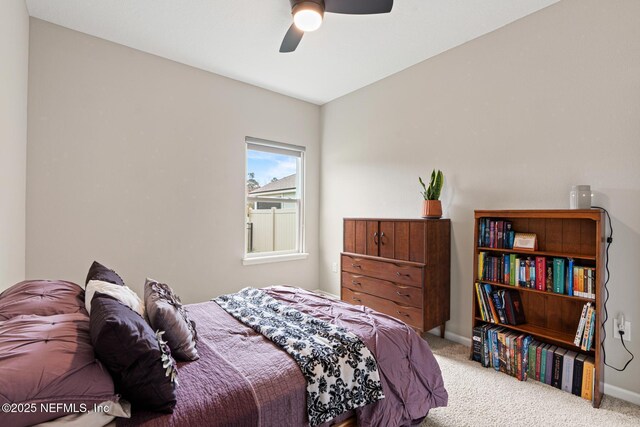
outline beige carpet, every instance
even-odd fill
[[[421,427],[442,426],[526,426],[530,427],[565,426],[591,426],[595,427],[608,426],[640,426],[640,407],[605,395],[600,409],[593,409],[590,402],[536,381],[521,382],[505,374],[497,372],[492,368],[484,368],[479,364],[468,359],[469,348],[427,333],[426,337],[440,365],[449,397],[448,407],[432,409]]]

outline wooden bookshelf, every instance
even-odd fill
[[[514,289],[519,292],[527,322],[516,326],[499,324],[514,331],[529,334],[539,341],[549,343],[593,357],[595,361],[594,384],[592,405],[599,408],[603,395],[604,369],[601,339],[601,326],[596,327],[592,351],[581,351],[573,342],[584,304],[591,300],[596,306],[596,325],[601,325],[601,316],[603,312],[603,297],[605,230],[604,215],[602,211],[595,209],[586,210],[475,210],[473,271],[472,296],[472,328],[484,324],[493,324],[482,320],[479,308],[475,286],[476,282],[487,283],[494,287]],[[557,258],[572,258],[583,262],[595,268],[595,299],[572,296],[484,280],[478,278],[478,256],[480,252],[511,253],[527,256],[543,256]],[[479,221],[484,218],[511,221],[515,232],[536,233],[538,246],[536,251],[490,248],[478,246]]]

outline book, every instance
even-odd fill
[[[559,347],[555,346],[551,346],[547,351],[546,355],[547,357],[546,364],[545,377],[545,381],[544,379],[545,384],[551,385],[552,384],[553,372],[553,361],[554,353],[557,349]]]
[[[581,396],[582,392],[582,386],[583,368],[584,362],[586,359],[586,355],[580,354],[575,358],[574,363],[573,381],[572,388],[572,394],[577,396]]]
[[[553,274],[553,259],[549,258],[547,258],[546,263],[546,291],[548,292],[552,292],[553,290],[554,277]]]
[[[589,327],[588,335],[586,343],[584,343],[584,347],[583,350],[587,351],[591,349],[592,347],[593,340],[596,327],[596,312],[595,308],[593,308],[590,319],[588,319]]]
[[[474,361],[481,362],[482,355],[483,351],[482,346],[482,326],[477,326],[473,328],[472,344],[473,350],[472,357]]]
[[[515,234],[515,233],[512,226],[512,222],[510,221],[505,221],[504,224],[504,229],[505,237],[504,235],[505,244],[504,248],[509,249],[513,248],[513,241]]]
[[[549,344],[545,344],[542,348],[542,350],[540,356],[540,374],[539,381],[544,383],[546,378],[546,369],[547,355],[548,349],[552,346]]]
[[[547,344],[541,343],[540,344],[536,349],[536,357],[535,378],[533,378],[537,381],[540,381],[541,370],[542,366],[542,351],[544,347]]]
[[[509,332],[505,329],[498,332],[498,342],[499,364],[499,372],[506,372],[506,334]]]
[[[480,285],[477,281],[475,285],[476,289],[477,299],[478,305],[478,309],[480,313],[480,316],[483,321],[487,321],[487,317],[485,312],[484,303],[481,292],[480,287]]]
[[[489,247],[492,248],[496,248],[496,222],[492,220],[491,220],[489,224],[490,233],[489,240]]]
[[[479,219],[478,238],[478,247],[483,247],[484,245],[485,225],[486,222],[484,218]]]
[[[504,331],[504,327],[499,327],[495,328],[492,328],[491,333],[491,338],[492,344],[491,342],[492,354],[492,365],[496,371],[500,371],[500,360],[499,356],[498,337],[498,332]]]
[[[516,325],[520,324],[525,323],[525,316],[521,298],[519,292],[514,290],[504,290],[504,306],[508,322],[512,325]]]
[[[491,285],[485,283],[484,285],[483,283],[484,289],[484,297],[486,298],[489,309],[490,310],[492,323],[497,323],[499,322],[499,318],[493,299],[491,295],[493,292]]]
[[[563,361],[563,369],[562,386],[562,390],[570,393],[572,392],[573,376],[574,361],[578,354],[574,351],[568,350],[564,356]]]
[[[521,376],[518,378],[522,381],[526,381],[528,379],[529,367],[529,348],[533,340],[532,336],[528,335],[522,339],[520,351],[521,359]]]
[[[554,388],[562,389],[563,369],[564,356],[568,350],[562,348],[558,348],[554,353],[553,358],[553,374],[551,384]]]
[[[488,334],[489,325],[482,325],[482,347],[483,351],[482,356],[482,360],[481,362],[483,367],[489,367],[490,365],[489,345]]]
[[[565,258],[553,258],[553,292],[555,293],[564,294],[565,282],[564,284],[565,272]]]
[[[527,378],[536,379],[536,353],[537,349],[540,344],[538,341],[532,341],[529,346],[528,351],[528,361]]]
[[[500,220],[496,222],[496,236],[497,234],[496,241],[496,247],[499,248],[504,248],[504,240],[503,236],[504,230],[504,221]]]
[[[538,255],[535,259],[536,270],[535,283],[535,289],[539,290],[544,291],[546,287],[546,258]]]
[[[568,259],[567,276],[567,284],[566,282],[567,293],[570,297],[574,295],[573,283],[574,275],[573,276],[574,260],[571,258]]]
[[[591,306],[591,302],[587,302],[583,307],[583,308],[581,316],[574,340],[574,345],[579,346],[581,345],[582,336],[583,336],[586,319],[587,312]]]
[[[583,335],[581,341],[580,347],[584,351],[588,350],[587,345],[591,329],[593,325],[592,318],[594,318],[594,308],[591,304],[587,312]]]
[[[493,300],[494,306],[497,312],[500,323],[507,324],[506,315],[504,309],[504,290],[497,290],[493,291],[491,295]]]
[[[592,398],[594,383],[594,367],[595,369],[594,361],[592,357],[588,357],[584,362],[583,367],[583,374],[581,392],[581,397],[590,401]]]

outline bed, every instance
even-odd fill
[[[133,407],[131,418],[116,418],[116,426],[230,426],[303,426],[308,425],[305,401],[306,382],[297,364],[283,351],[261,335],[236,320],[213,301],[184,306],[197,325],[199,361],[178,363],[179,385],[176,390],[177,404],[171,414],[150,412]],[[385,398],[377,402],[344,414],[323,425],[340,425],[350,423],[365,426],[394,426],[419,424],[432,408],[446,406],[448,398],[439,367],[426,342],[409,327],[400,321],[362,306],[356,306],[305,290],[284,286],[275,286],[264,289],[271,297],[288,304],[302,312],[343,327],[358,336],[376,357]],[[3,362],[0,353],[0,371]]]

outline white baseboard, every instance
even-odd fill
[[[638,393],[628,390],[606,383],[604,385],[604,394],[638,405],[640,405],[640,393]],[[445,331],[445,339],[467,346],[471,346],[471,339],[467,337],[459,335],[449,331]],[[324,290],[316,289],[315,292],[338,299],[340,297]],[[427,332],[440,337],[440,332],[439,328],[435,328]]]
[[[604,394],[638,405],[640,405],[640,394],[635,392],[631,391],[609,384],[605,383],[604,386]]]

